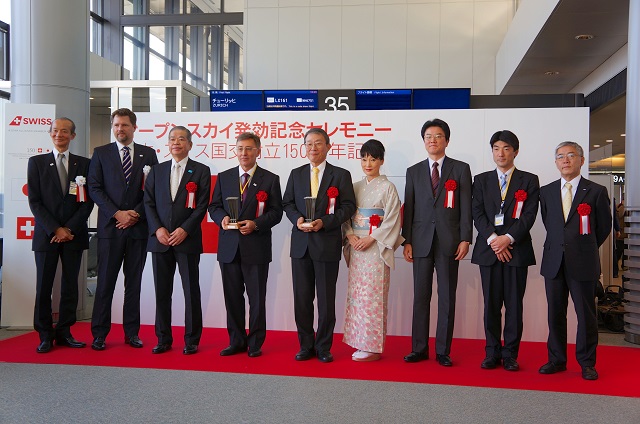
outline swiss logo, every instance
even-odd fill
[[[33,236],[35,228],[35,217],[17,217],[17,230],[16,239],[33,239]]]
[[[22,116],[16,116],[11,122],[9,125],[12,126],[20,126],[22,121]]]

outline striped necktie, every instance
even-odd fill
[[[566,191],[562,201],[563,211],[565,221],[566,223],[571,208],[572,202],[572,186],[568,181],[565,185]]]
[[[505,174],[501,174],[500,177],[500,188],[502,199],[504,199],[506,195],[507,183],[507,175]]]
[[[434,162],[432,166],[431,180],[432,190],[434,196],[434,198],[437,191],[438,185],[439,187],[440,178],[438,170],[438,162]]]
[[[129,185],[131,178],[132,163],[129,148],[130,147],[126,146],[122,148],[123,155],[122,160],[122,165],[125,178],[127,185]]]

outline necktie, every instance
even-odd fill
[[[318,179],[319,170],[316,166],[312,168],[311,189],[311,197],[317,198],[318,193],[319,189],[319,177]]]
[[[435,197],[436,192],[439,185],[440,179],[439,173],[438,170],[438,162],[434,162],[432,166],[431,180],[432,190],[434,197]]]
[[[500,177],[500,188],[502,199],[504,199],[506,195],[507,183],[507,178],[506,174],[501,174]]]
[[[57,157],[57,169],[58,173],[63,194],[67,194],[68,182],[68,175],[67,171],[65,167],[65,158],[66,160],[65,154],[59,154]]]
[[[572,200],[572,186],[568,181],[565,185],[566,191],[562,201],[563,211],[565,221],[565,223],[567,219],[571,208]]]
[[[244,173],[242,176],[242,183],[241,181],[242,187],[242,195],[241,193],[242,198],[242,202],[244,203],[246,199],[247,193],[248,184],[250,175],[248,173]]]
[[[122,148],[123,156],[122,161],[122,165],[124,174],[127,185],[130,183],[131,175],[132,163],[128,145]]]
[[[178,189],[180,182],[180,164],[176,163],[173,167],[171,175],[171,179],[170,186],[172,202],[175,199]]]

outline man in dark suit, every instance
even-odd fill
[[[595,380],[599,377],[595,367],[598,336],[595,295],[601,272],[599,249],[611,232],[612,218],[608,194],[605,187],[581,177],[580,170],[585,161],[582,147],[574,142],[567,141],[559,144],[555,151],[555,162],[562,178],[540,188],[540,206],[542,218],[547,232],[542,258],[541,273],[544,277],[548,308],[548,362],[539,369],[540,374],[552,374],[566,370],[567,354],[567,317],[568,295],[570,294],[574,304],[578,322],[576,342],[576,358],[582,369],[582,377],[587,380]]]
[[[78,301],[78,277],[83,251],[89,247],[87,220],[94,206],[86,191],[86,178],[89,167],[89,159],[69,153],[69,145],[75,137],[75,124],[71,119],[62,117],[54,120],[49,132],[55,148],[53,152],[31,157],[28,162],[28,198],[30,208],[35,218],[35,227],[32,243],[35,258],[37,274],[34,316],[34,329],[39,333],[40,343],[37,349],[38,354],[50,352],[54,342],[59,345],[77,348],[85,347],[85,343],[78,341],[71,335],[70,328],[76,321],[76,312]],[[52,316],[51,296],[59,258],[62,266],[61,283],[61,291],[58,322],[54,330]]]
[[[143,344],[138,335],[140,324],[140,296],[142,273],[146,259],[148,231],[143,202],[143,185],[145,176],[150,167],[158,163],[155,149],[132,142],[136,128],[136,114],[129,109],[123,108],[112,112],[111,121],[115,142],[95,148],[89,171],[89,194],[99,207],[98,220],[98,273],[92,320],[92,332],[94,339],[91,347],[95,350],[104,350],[106,346],[105,341],[111,327],[112,300],[119,271],[123,268],[125,289],[123,311],[123,324],[126,343],[135,348],[142,348]]]
[[[403,255],[406,261],[413,263],[414,293],[412,336],[412,352],[403,359],[407,362],[417,362],[428,359],[428,346],[430,307],[434,267],[437,272],[438,316],[436,335],[436,359],[441,366],[451,366],[450,351],[454,325],[456,293],[459,263],[467,254],[472,236],[472,225],[471,202],[472,188],[470,168],[468,164],[444,155],[449,142],[450,132],[448,124],[440,119],[425,122],[420,132],[429,158],[408,168],[406,175],[403,235],[405,239]]]
[[[523,328],[523,300],[529,266],[536,264],[530,232],[536,218],[538,209],[539,185],[538,176],[515,168],[514,161],[519,152],[519,141],[516,135],[509,130],[495,132],[490,140],[493,158],[498,168],[474,176],[472,212],[478,234],[471,261],[479,265],[484,299],[484,321],[486,341],[486,356],[481,365],[482,369],[495,369],[503,360],[503,368],[508,371],[519,371],[517,360]],[[505,306],[504,347],[501,342],[502,330],[502,306]]]
[[[203,327],[202,318],[201,295],[199,283],[199,260],[203,249],[201,224],[209,203],[211,176],[210,168],[189,158],[188,154],[192,147],[192,133],[184,126],[175,126],[169,133],[169,147],[172,159],[153,167],[146,182],[144,201],[149,230],[148,252],[152,252],[152,260],[156,298],[156,309],[155,330],[159,343],[152,349],[152,353],[159,354],[170,350],[173,340],[171,326],[171,312],[174,275],[177,264],[181,278],[185,301],[185,329],[183,354],[188,355],[197,353]]]
[[[290,252],[292,267],[295,318],[301,350],[297,354],[295,359],[301,361],[310,359],[316,355],[321,362],[330,362],[334,359],[330,352],[335,324],[335,302],[336,288],[342,244],[341,224],[350,219],[356,209],[355,195],[349,171],[332,165],[325,161],[331,146],[328,134],[323,129],[313,128],[306,133],[304,139],[309,163],[291,171],[283,198],[283,206],[289,220],[293,223]],[[304,197],[315,197],[314,220],[306,225],[307,212]],[[318,324],[317,332],[314,337],[314,299],[317,290]]]
[[[240,165],[225,171],[218,175],[209,212],[212,218],[222,229],[219,235],[217,257],[221,270],[225,302],[227,313],[227,325],[230,341],[230,345],[219,353],[222,357],[248,351],[249,358],[262,355],[261,347],[266,337],[266,321],[265,304],[269,266],[272,259],[272,245],[271,228],[282,220],[282,199],[279,176],[259,167],[257,163],[261,145],[259,136],[247,132],[238,136],[236,144],[236,152]],[[230,218],[229,196],[243,200],[238,205],[238,229],[228,229]],[[249,304],[249,333],[246,333],[244,292],[246,288]]]

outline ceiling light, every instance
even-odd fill
[[[594,36],[590,34],[579,34],[581,35],[576,35],[574,38],[577,40],[590,40],[594,38]]]
[[[627,136],[625,135],[627,134],[623,133],[621,134],[620,135],[620,136],[625,137]]]
[[[608,143],[612,143],[614,141],[612,139],[611,139],[604,140]]]
[[[95,98],[93,97],[88,98],[91,100],[92,100]]]
[[[595,148],[599,148],[600,146],[600,144],[594,144],[593,147]]]
[[[548,76],[552,76],[559,75],[560,72],[558,71],[548,71],[544,72],[544,75]]]

